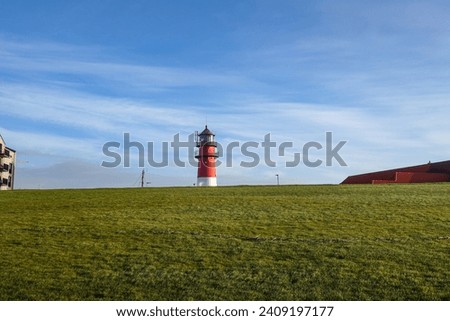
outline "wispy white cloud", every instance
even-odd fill
[[[43,165],[39,162],[33,162],[33,158],[38,158],[42,161],[43,158],[48,157],[48,162],[54,163],[57,160],[79,156],[79,158],[91,159],[95,159],[99,157],[98,142],[92,139],[69,137],[59,134],[50,134],[40,133],[36,131],[22,131],[0,127],[0,129],[5,136],[9,138],[8,144],[14,148],[17,149],[19,157],[25,158],[29,155],[31,159],[27,160],[32,165]]]
[[[165,90],[180,87],[196,87],[201,86],[207,88],[217,86],[243,86],[251,84],[251,80],[232,72],[222,71],[216,72],[183,67],[171,67],[156,65],[146,65],[134,63],[114,62],[114,57],[104,61],[101,57],[108,56],[106,48],[89,48],[50,43],[19,43],[0,37],[1,48],[0,53],[0,67],[6,70],[24,73],[36,81],[51,79],[58,75],[69,74],[75,78],[80,75],[94,84],[103,86],[108,85],[118,89],[136,90],[149,92],[156,90]],[[35,73],[40,73],[40,78],[35,80]]]
[[[132,132],[141,137],[145,137],[143,128],[148,135],[157,134],[160,138],[161,130],[168,130],[171,134],[175,128],[186,129],[188,124],[194,124],[199,121],[194,107],[185,106],[177,108],[165,106],[156,106],[138,99],[106,97],[64,89],[57,90],[31,85],[13,85],[5,84],[0,87],[0,103],[3,107],[3,114],[17,117],[42,124],[42,130],[45,131],[45,124],[55,124],[90,132],[90,136],[105,137],[115,133]]]

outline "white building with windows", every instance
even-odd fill
[[[0,134],[0,190],[14,190],[14,179],[16,159],[16,151],[6,146],[3,138]]]

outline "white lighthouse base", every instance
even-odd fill
[[[197,180],[197,186],[217,186],[217,178],[215,177],[198,177]]]

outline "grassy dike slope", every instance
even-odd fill
[[[24,191],[0,192],[0,300],[450,300],[450,184],[422,184],[417,185],[343,186],[272,186],[200,188],[168,188]]]

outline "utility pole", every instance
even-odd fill
[[[141,188],[145,187],[144,186],[145,175],[145,171],[143,168],[141,178]]]

